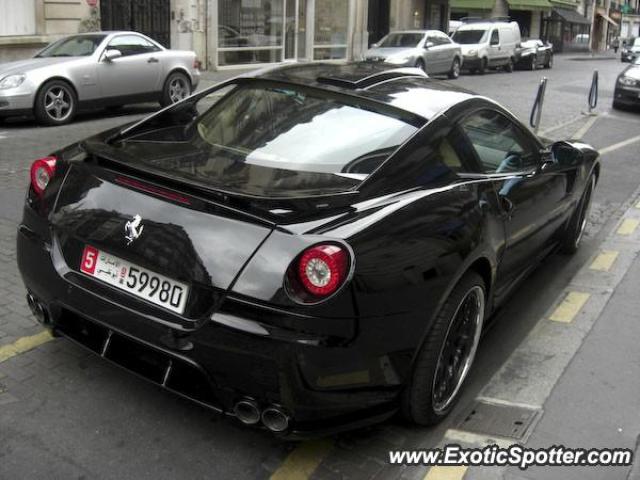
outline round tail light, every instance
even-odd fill
[[[41,196],[46,188],[49,182],[54,175],[57,158],[54,156],[49,156],[37,160],[32,164],[30,172],[31,186],[37,195]]]
[[[348,252],[345,247],[334,244],[320,244],[305,250],[299,258],[297,268],[297,276],[300,283],[306,292],[314,297],[319,298],[326,297],[334,293],[344,282],[348,276],[350,261],[350,257]]]

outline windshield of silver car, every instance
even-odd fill
[[[416,48],[424,36],[424,34],[420,33],[391,33],[381,40],[378,45],[381,48]]]
[[[74,57],[91,56],[106,36],[97,35],[80,35],[67,37],[53,43],[36,55],[37,58],[62,57]]]
[[[455,32],[452,38],[454,42],[461,44],[475,44],[482,43],[486,38],[488,30],[473,29],[475,30],[459,30]]]

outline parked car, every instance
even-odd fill
[[[71,122],[78,111],[84,108],[111,107],[140,102],[159,101],[163,107],[187,97],[197,86],[200,75],[195,53],[190,51],[168,50],[150,38],[135,32],[118,31],[90,33],[68,36],[53,43],[30,59],[0,64],[0,117],[33,114],[40,123],[47,125],[59,125]]]
[[[435,30],[416,30],[414,31],[403,31],[390,33],[377,43],[365,53],[364,60],[368,62],[381,62],[395,67],[408,66],[420,68],[430,75],[447,74],[450,79],[458,78],[462,62],[462,56],[460,46],[454,43],[445,33]]]
[[[635,58],[632,64],[628,66],[621,72],[617,78],[614,91],[613,106],[615,108],[621,108],[629,106],[640,106],[640,56]]]
[[[22,222],[18,226],[17,259],[35,317],[56,334],[66,336],[98,355],[213,410],[236,416],[240,421],[293,437],[328,433],[380,421],[400,410],[407,419],[423,426],[438,423],[452,410],[471,367],[485,322],[549,251],[576,252],[582,238],[600,169],[598,152],[583,143],[548,142],[538,137],[499,104],[412,68],[388,69],[383,64],[312,64],[286,65],[217,84],[130,126],[111,129],[33,162]],[[199,103],[209,95],[223,95],[211,107],[199,108]]]
[[[530,39],[521,43],[517,53],[517,57],[516,68],[522,68],[530,70],[535,70],[536,68],[543,67],[548,69],[553,67],[553,48],[552,44],[543,41],[539,39]]]
[[[517,22],[489,21],[473,21],[462,25],[453,34],[453,41],[461,45],[462,51],[464,68],[473,73],[477,72],[483,75],[488,68],[502,67],[506,72],[512,72],[516,59],[516,49],[521,41],[520,30]]]
[[[632,37],[626,40],[623,40],[621,51],[621,62],[632,62],[640,56],[640,37]]]

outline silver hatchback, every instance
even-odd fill
[[[58,125],[70,122],[80,108],[115,107],[131,103],[158,101],[164,107],[190,95],[199,82],[200,75],[195,53],[190,51],[169,50],[140,33],[120,31],[116,32],[98,32],[68,36],[51,44],[30,59],[0,64],[0,117],[28,114],[33,113],[40,123],[48,125]]]
[[[394,32],[388,34],[365,53],[364,60],[368,62],[382,62],[394,67],[407,66],[420,68],[430,75],[447,74],[450,79],[458,78],[462,64],[462,55],[460,46],[451,40],[445,33],[435,30],[411,30]]]

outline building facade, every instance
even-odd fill
[[[93,30],[99,25],[97,17],[98,12],[93,1],[79,0],[0,0],[0,62],[4,62],[29,57],[52,41],[66,34],[86,30]]]

